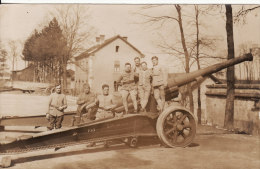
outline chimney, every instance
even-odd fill
[[[96,37],[96,40],[97,44],[100,44],[100,37]]]
[[[105,35],[100,35],[100,44],[104,43],[105,39]]]
[[[122,37],[126,42],[127,40],[127,38],[129,38],[125,36],[123,37]]]

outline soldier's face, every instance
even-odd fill
[[[106,86],[103,90],[103,94],[106,95],[110,94],[109,93],[109,88],[107,87]]]
[[[152,59],[153,66],[159,65],[158,64],[158,60],[156,59]]]
[[[85,93],[88,94],[90,90],[90,88],[89,87],[85,87],[84,90]]]
[[[62,87],[58,86],[56,88],[56,93],[60,94],[61,92],[61,88]]]
[[[135,61],[135,65],[138,66],[140,65],[140,60],[138,59],[133,60]]]
[[[142,65],[142,70],[147,70],[147,66],[144,62]]]
[[[125,65],[125,71],[129,72],[131,70],[131,66],[129,65]]]

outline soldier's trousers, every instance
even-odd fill
[[[161,112],[164,108],[165,100],[165,94],[164,87],[162,84],[161,86],[157,86],[153,88],[154,92],[153,90],[154,94],[154,98],[155,98],[160,109]]]
[[[125,111],[128,112],[128,106],[127,99],[130,93],[130,95],[131,99],[133,103],[134,109],[137,110],[137,101],[136,99],[137,93],[136,89],[131,90],[127,90],[121,89],[120,93],[121,93],[123,104],[125,108]]]
[[[82,117],[82,115],[86,114],[87,118],[87,119],[91,120],[95,120],[95,118],[97,111],[97,107],[96,106],[88,109],[87,111],[85,108],[80,112],[79,109],[80,111],[80,106],[78,106],[76,114],[76,116]]]
[[[151,86],[147,86],[141,85],[143,86],[138,86],[138,95],[140,99],[140,103],[142,108],[145,109],[148,102],[148,101],[150,94],[151,90]]]
[[[49,125],[51,125],[47,128],[50,130],[54,129],[54,128],[58,129],[62,127],[62,123],[64,116],[65,115],[57,116],[50,115],[49,120]]]

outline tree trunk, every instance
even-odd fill
[[[199,52],[199,47],[200,43],[199,38],[199,20],[198,22],[199,14],[199,10],[197,5],[193,6],[195,7],[196,25],[196,51],[197,49],[196,54],[196,58],[198,71],[200,68]],[[198,93],[197,93],[198,95],[197,100],[198,104],[197,113],[198,120],[198,124],[201,124],[201,88],[199,84],[198,89]]]
[[[64,54],[62,57],[61,63],[61,67],[62,71],[61,69],[62,73],[62,82],[63,90],[66,90],[67,88],[67,59],[65,58],[67,58]]]
[[[181,6],[179,5],[175,5],[176,11],[177,9],[178,17],[178,21],[181,37],[182,46],[184,51],[185,57],[185,69],[186,73],[189,73],[190,69],[189,71],[189,56],[188,51],[186,45],[184,33],[182,22]],[[191,84],[188,84],[188,88],[189,98],[190,109],[193,113],[194,112],[194,108],[193,97],[191,88]]]
[[[63,63],[62,68],[62,73],[63,85],[63,89],[66,90],[67,88],[67,64],[65,63]]]
[[[225,114],[224,127],[228,129],[232,129],[233,128],[234,114],[234,85],[235,81],[234,70],[234,66],[230,67],[229,68],[228,66],[226,75],[227,77],[227,92],[226,105]],[[234,57],[234,48],[233,29],[233,24],[232,9],[231,5],[225,5],[226,11],[226,28],[227,36],[228,54],[228,59],[233,59]]]

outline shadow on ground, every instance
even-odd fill
[[[91,168],[119,168],[117,167],[124,168],[129,167],[150,165],[153,162],[149,160],[144,160],[137,158],[130,154],[130,152],[136,151],[140,149],[143,149],[150,148],[150,146],[157,147],[161,147],[160,142],[158,138],[156,137],[150,138],[144,137],[146,138],[140,138],[138,143],[138,147],[136,148],[131,148],[128,146],[124,144],[118,144],[118,142],[115,142],[108,148],[101,146],[94,148],[89,149],[89,148],[79,150],[71,151],[49,154],[45,154],[21,157],[18,158],[13,160],[13,166],[20,163],[25,163],[40,160],[69,156],[84,154],[88,153],[88,154],[100,152],[104,152],[116,150],[124,150],[122,151],[116,151],[116,154],[108,158],[98,160],[94,160],[83,164],[83,162],[70,162],[59,164],[53,168],[62,169],[64,169],[69,168],[67,169],[82,168],[86,169]],[[195,147],[200,145],[196,143],[191,143],[189,147]]]

